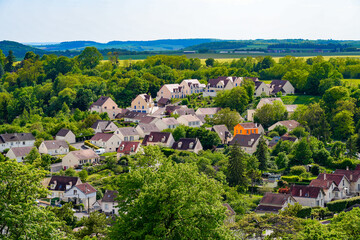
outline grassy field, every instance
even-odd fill
[[[308,105],[308,104],[318,102],[321,98],[320,96],[302,95],[289,95],[287,96],[282,96],[281,98],[285,105],[299,104]]]

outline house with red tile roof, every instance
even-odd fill
[[[337,185],[333,180],[328,179],[324,178],[326,179],[314,179],[310,182],[309,186],[314,187],[320,187],[324,191],[325,197],[324,201],[327,203],[333,200],[341,199],[341,193]]]
[[[257,213],[273,213],[277,214],[287,206],[295,204],[296,200],[289,194],[276,193],[266,192],[255,211]]]
[[[140,142],[128,141],[122,141],[119,147],[118,146],[117,155],[117,159],[119,159],[123,156],[128,155],[132,155],[136,154],[139,150],[141,146],[140,147]]]
[[[81,183],[83,184],[78,184],[74,186],[65,192],[64,197],[62,200],[68,202],[75,202],[75,204],[80,204],[80,203],[84,204],[84,210],[88,211],[88,209],[92,209],[94,204],[96,201],[96,194],[97,190],[91,185],[88,183]]]
[[[360,192],[360,165],[357,165],[356,169],[354,170],[349,170],[348,166],[346,170],[342,169],[338,169],[333,173],[337,174],[341,174],[345,175],[350,182],[350,193],[355,194]]]
[[[350,193],[350,180],[343,174],[332,174],[322,173],[318,175],[317,179],[321,179],[334,181],[339,189],[340,191],[340,196],[337,197],[339,198],[343,198],[348,194]]]
[[[293,198],[302,206],[317,207],[317,206],[324,207],[325,199],[325,194],[321,187],[316,187],[300,185],[293,185],[290,189],[290,193]]]

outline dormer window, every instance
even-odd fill
[[[149,141],[153,141],[153,136],[150,136],[149,139]]]
[[[165,142],[166,138],[165,135],[163,138],[162,136],[161,142]]]
[[[192,142],[189,144],[189,148],[192,149],[194,147],[194,143]]]
[[[181,148],[182,146],[182,142],[179,142],[178,144],[178,148]]]

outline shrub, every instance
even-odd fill
[[[87,140],[85,140],[84,143],[85,145],[90,147],[94,149],[98,149],[100,148],[91,143]]]
[[[311,211],[312,211],[311,207],[303,207],[298,211],[296,216],[299,218],[306,218],[311,216]]]
[[[292,183],[299,182],[300,178],[299,176],[283,176],[280,178],[284,181],[289,182],[287,183]]]
[[[320,171],[320,169],[319,165],[315,164],[311,167],[311,173],[316,176],[319,175]]]
[[[344,210],[345,209],[346,209],[348,202],[348,200],[339,200],[337,201],[329,202],[327,205],[328,209],[333,212],[340,212]]]
[[[306,168],[303,166],[294,166],[290,168],[290,172],[291,174],[300,176],[301,174],[306,173]]]

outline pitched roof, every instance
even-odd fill
[[[341,181],[344,177],[348,180],[346,176],[343,174],[328,174],[320,173],[317,178],[318,179],[322,179],[331,180],[335,182],[337,186],[338,184],[338,187]]]
[[[224,85],[225,88],[229,82],[233,82],[232,77],[219,77],[216,79],[209,79],[208,84],[209,87],[216,87],[218,83],[222,81]]]
[[[200,121],[200,120],[197,116],[191,115],[183,115],[178,118],[179,119],[183,119],[189,122]]]
[[[170,99],[162,97],[158,100],[157,104],[158,102],[158,106],[160,104],[161,105],[165,105],[171,103]]]
[[[161,130],[154,124],[147,124],[141,123],[135,128],[140,128],[143,132],[147,133],[159,131]]]
[[[122,128],[118,128],[117,131],[118,131],[124,136],[128,136],[139,135],[139,134],[135,127],[124,127]]]
[[[118,114],[116,117],[117,118],[124,118],[137,119],[147,116],[147,113],[138,112],[132,111],[128,111],[122,114]]]
[[[265,83],[261,81],[254,81],[255,86],[255,90],[256,90],[263,84]]]
[[[273,104],[274,101],[279,101],[283,103],[284,102],[280,99],[282,98],[261,98],[259,103],[258,106],[260,103],[269,104]]]
[[[231,139],[230,145],[234,145],[236,143],[242,147],[253,147],[253,146],[257,141],[260,137],[261,136],[260,134],[256,134],[244,135],[236,134],[232,140]]]
[[[74,186],[79,182],[77,181],[81,182],[81,181],[78,177],[60,176],[52,176],[50,179],[48,186],[49,189],[57,191],[65,191],[66,189],[66,185],[69,185]],[[56,182],[55,188],[50,188],[52,184],[55,184]]]
[[[98,129],[105,130],[108,126],[108,125],[112,123],[111,121],[105,120],[98,120],[90,127],[94,129],[100,128]]]
[[[115,202],[115,197],[116,199],[118,195],[118,191],[116,191],[106,190],[103,197],[101,201],[104,202]]]
[[[328,179],[314,179],[310,182],[309,186],[315,187],[319,187],[323,189],[327,189],[330,188],[331,184],[334,183],[337,187],[336,183],[332,180]]]
[[[70,131],[71,133],[71,130],[63,128],[63,129],[60,130],[56,135],[56,136],[60,136],[65,137]]]
[[[75,186],[77,188],[86,195],[89,194],[96,192],[98,191],[93,187],[93,186],[88,183],[81,183],[83,184],[79,184]]]
[[[289,194],[273,193],[267,192],[263,197],[261,200],[259,204],[262,205],[267,205],[271,204],[272,205],[276,205],[283,206],[287,201],[290,196],[291,198],[291,195]]]
[[[248,129],[258,128],[262,125],[257,123],[251,122],[247,122],[245,123],[239,123],[238,125],[242,126],[243,128]]]
[[[23,157],[27,156],[34,147],[30,147],[32,146],[28,147],[14,147],[10,149],[14,154],[17,157]]]
[[[243,77],[246,79],[254,81],[255,82],[260,80],[256,77]]]
[[[87,150],[83,150],[73,151],[68,154],[71,154],[79,160],[85,160],[97,158],[100,158],[99,155],[98,155],[91,149],[85,149]]]
[[[220,138],[221,139],[223,140],[231,136],[230,132],[226,126],[227,125],[214,125],[212,128],[213,131],[217,133]]]
[[[296,142],[298,138],[296,137],[290,136],[287,134],[285,134],[279,138],[284,141],[289,141]]]
[[[231,207],[228,203],[224,203],[223,206],[224,206],[228,209],[226,209],[226,214],[227,216],[231,216],[236,215],[236,213]]]
[[[177,125],[180,123],[173,117],[169,117],[171,118],[162,118],[162,120],[165,124],[170,125]]]
[[[181,116],[188,115],[195,115],[195,113],[194,109],[184,108],[180,108],[173,111],[175,112],[175,113]]]
[[[9,142],[25,141],[29,141],[34,140],[35,142],[35,137],[31,134],[33,133],[11,133],[7,134],[0,134],[0,142],[4,143]]]
[[[157,143],[166,143],[169,139],[171,135],[172,137],[171,133],[167,132],[151,132],[151,133],[147,135],[146,134],[142,143],[142,145],[147,145],[148,142]]]
[[[200,141],[199,140],[198,138],[181,138],[173,144],[172,148],[176,150],[191,150],[195,149],[196,144]]]
[[[94,106],[101,106],[109,99],[111,98],[106,96],[101,96],[97,101],[92,104]]]
[[[162,86],[165,87],[172,93],[175,92],[179,92],[181,88],[182,87],[178,84],[166,84]]]
[[[279,136],[275,136],[275,138],[274,136],[270,142],[269,142],[268,146],[271,147],[275,146],[279,141],[281,138]]]
[[[337,174],[345,175],[349,180],[351,182],[357,182],[360,177],[360,170],[357,169],[353,170],[336,169],[334,173]]]
[[[221,110],[221,108],[219,107],[215,107],[213,108],[198,108],[196,112],[197,115],[202,115],[200,114],[209,115],[213,115],[217,113],[217,112]]]
[[[147,94],[141,94],[137,95],[139,96],[145,100],[146,102],[150,102],[151,98],[151,96]]]
[[[64,140],[48,140],[43,142],[47,149],[59,149],[61,147],[65,148],[69,148],[69,147],[66,141]]]
[[[290,191],[292,196],[295,197],[304,197],[313,198],[317,198],[319,194],[322,190],[320,187],[315,187],[299,185],[295,185],[291,187]]]
[[[114,136],[114,134],[106,133],[97,133],[89,140],[92,141],[100,141],[100,140],[104,142],[107,142],[110,138]]]
[[[136,152],[139,146],[140,146],[140,142],[128,141],[122,141],[117,151],[118,153],[129,154],[132,152]]]
[[[285,92],[283,88],[283,86],[289,81],[285,80],[272,80],[271,84],[270,82],[270,87],[272,91],[272,93]]]

